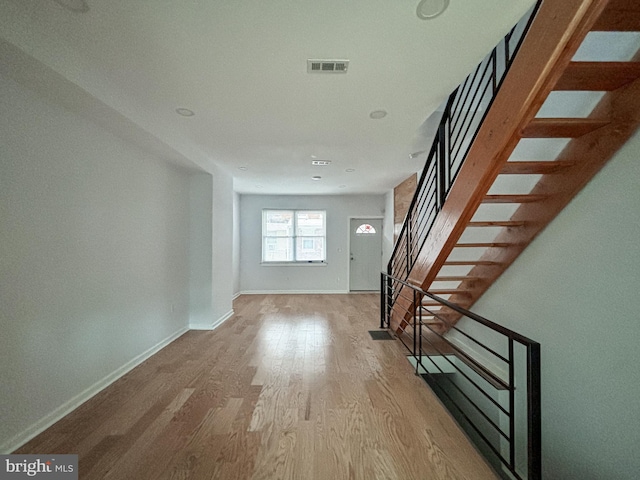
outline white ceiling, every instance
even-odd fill
[[[428,119],[449,93],[531,6],[534,0],[452,0],[447,11],[433,20],[421,20],[415,15],[418,0],[231,1],[223,0],[85,0],[89,11],[79,14],[60,5],[82,5],[82,0],[0,0],[0,71],[124,135],[172,161],[210,172],[220,167],[234,177],[234,189],[241,193],[282,194],[384,193],[423,166],[425,154],[410,160],[409,153],[428,149],[437,114]],[[348,74],[308,75],[306,61],[310,59],[350,59]],[[333,162],[328,167],[311,167],[312,156]],[[174,112],[179,106],[193,110],[196,116],[185,118]],[[389,115],[377,121],[368,117],[373,110],[386,110]],[[323,176],[321,181],[310,180],[313,175]]]

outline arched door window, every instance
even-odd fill
[[[357,235],[372,235],[376,234],[376,230],[375,229],[372,225],[364,223],[357,227],[356,232]]]

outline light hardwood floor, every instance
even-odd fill
[[[81,479],[300,479],[304,480],[379,479],[492,479],[496,478],[421,379],[415,376],[398,341],[372,341],[368,333],[378,325],[378,296],[373,294],[345,295],[249,295],[239,297],[234,304],[236,315],[213,332],[190,331],[17,451],[21,453],[79,453]]]

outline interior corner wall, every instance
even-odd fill
[[[384,195],[311,195],[307,196],[287,195],[240,195],[240,284],[242,293],[271,292],[294,293],[345,293],[349,291],[349,237],[350,217],[375,217],[380,218],[386,216]],[[262,212],[263,208],[280,209],[294,209],[327,210],[327,261],[325,266],[294,265],[288,266],[261,266],[262,244]]]
[[[211,329],[231,316],[234,282],[233,273],[234,229],[234,196],[231,177],[215,167],[211,173],[200,173],[191,176],[190,203],[190,311],[189,328],[194,329]]]
[[[160,347],[187,330],[189,303],[189,174],[149,154],[90,121],[52,102],[0,75],[0,279],[0,451],[6,453],[33,436]]]
[[[232,261],[233,283],[233,294],[235,298],[241,291],[240,286],[240,209],[240,195],[234,191],[233,196],[233,244]]]
[[[213,294],[212,298],[214,326],[230,317],[233,313],[232,301],[233,297],[233,200],[234,196],[233,187],[233,180],[231,176],[217,167],[212,174],[213,197],[212,214],[212,272]]]
[[[640,396],[640,332],[638,287],[640,279],[640,133],[638,132],[540,235],[474,306],[474,311],[541,343],[543,477],[551,479],[636,479],[640,470],[638,414],[638,400]]]
[[[209,328],[213,321],[212,300],[213,291],[212,270],[212,232],[213,180],[211,175],[207,173],[197,173],[190,176],[190,214],[189,218],[190,230],[189,256],[190,268],[190,295],[189,324],[190,328]]]

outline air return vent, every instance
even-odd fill
[[[348,65],[350,60],[324,60],[309,59],[307,62],[307,73],[347,73]]]

